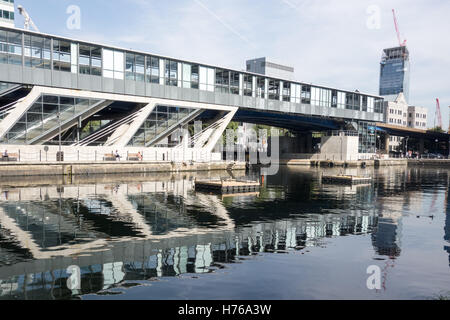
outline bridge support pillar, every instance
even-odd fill
[[[306,136],[306,153],[311,153],[309,154],[313,153],[313,140],[312,133],[308,133]]]
[[[385,153],[388,154],[389,154],[390,150],[389,151],[390,141],[390,136],[391,135],[387,134],[385,136]]]
[[[425,144],[425,143],[424,139],[420,139],[419,142],[419,154],[422,155],[424,154]]]

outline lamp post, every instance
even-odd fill
[[[409,137],[406,137],[406,154],[408,158],[409,156],[409,152],[408,147]]]
[[[381,150],[381,145],[380,140],[381,136],[380,135],[376,135],[376,142],[375,149],[375,153],[378,154],[378,151]]]
[[[435,140],[436,146],[435,151],[436,149],[436,154],[438,154],[438,146],[439,140],[437,139]]]
[[[61,121],[60,117],[61,115],[59,111],[57,114],[59,129],[59,153],[57,158],[58,161],[62,161],[62,152],[61,154],[62,149],[61,132]]]

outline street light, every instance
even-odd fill
[[[59,152],[57,158],[58,161],[62,161],[62,150],[61,133],[61,115],[59,111],[57,114],[59,129]]]

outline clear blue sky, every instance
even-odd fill
[[[448,36],[450,29],[450,0],[398,0],[394,1],[384,0],[230,0],[226,1],[212,0],[89,0],[16,0],[16,4],[22,4],[28,11],[42,32],[94,41],[186,59],[240,69],[245,68],[245,59],[266,56],[278,62],[296,67],[296,80],[378,94],[379,66],[382,49],[398,45],[391,10],[396,8],[403,38],[407,38],[411,56],[411,104],[427,107],[429,111],[429,127],[434,125],[435,99],[440,97],[444,126],[448,128],[450,99],[450,42]],[[68,16],[66,12],[68,5],[78,5],[81,10],[81,30],[70,30],[65,26]],[[19,16],[15,22],[19,28],[23,25],[23,20]]]

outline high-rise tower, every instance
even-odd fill
[[[384,49],[381,65],[380,82],[380,96],[384,96],[387,101],[395,101],[399,94],[403,93],[406,101],[409,102],[410,76],[410,59],[409,52],[406,46],[402,46],[393,48]]]
[[[14,21],[14,0],[0,0],[0,26],[13,27],[15,26]]]

